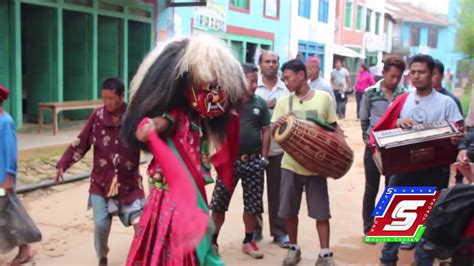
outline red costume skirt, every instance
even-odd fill
[[[139,227],[135,234],[127,261],[127,266],[147,266],[151,265],[168,266],[175,266],[179,265],[188,266],[199,265],[195,252],[184,254],[179,257],[172,257],[171,254],[176,254],[172,249],[170,241],[170,235],[173,224],[173,219],[175,212],[175,206],[167,190],[153,188],[149,196],[139,223]]]

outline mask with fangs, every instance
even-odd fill
[[[198,112],[202,117],[209,118],[219,116],[225,113],[226,107],[224,95],[218,83],[213,83],[205,87],[199,87],[197,88],[193,86],[190,91],[190,99],[192,108]]]

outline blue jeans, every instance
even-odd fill
[[[398,253],[401,242],[389,242],[384,244],[382,251],[380,259],[381,262],[390,265],[396,265],[398,258]],[[415,260],[416,266],[432,266],[434,262],[434,258],[429,255],[423,250],[419,244],[416,244],[415,255]]]
[[[416,172],[414,173],[395,175],[390,178],[389,183],[390,186],[436,186],[438,189],[443,187],[445,181],[443,177],[445,168],[439,167]],[[381,262],[390,265],[396,265],[398,258],[398,253],[401,242],[390,242],[384,244],[380,258]],[[415,262],[417,266],[433,266],[434,258],[425,252],[417,242],[415,252]]]
[[[109,250],[108,244],[108,240],[111,228],[112,219],[113,215],[109,211],[108,199],[98,195],[90,194],[89,203],[93,210],[94,226],[94,241],[96,253],[98,258],[107,257]],[[125,226],[130,226],[133,218],[141,214],[141,211],[136,211],[130,212],[124,211],[126,212],[119,212],[118,215],[120,219]]]

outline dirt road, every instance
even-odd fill
[[[43,233],[43,241],[34,246],[37,251],[37,255],[34,262],[29,265],[98,265],[94,250],[92,212],[86,210],[88,182],[84,181],[73,184],[56,187],[50,190],[31,193],[24,198],[25,205]],[[331,222],[331,245],[336,261],[340,265],[378,265],[381,244],[372,246],[362,243],[362,225],[361,210],[364,187],[363,152],[365,146],[362,142],[359,122],[355,118],[355,104],[352,100],[347,107],[347,118],[339,122],[348,138],[348,142],[355,152],[355,160],[351,170],[346,176],[336,181],[330,179],[329,184],[332,217]],[[281,249],[271,242],[268,230],[268,221],[265,220],[264,238],[260,245],[265,254],[265,258],[261,260],[254,260],[241,253],[240,249],[243,236],[243,225],[241,221],[242,207],[242,192],[239,186],[234,195],[226,221],[219,237],[220,251],[226,265],[280,265],[286,254],[286,250]],[[306,205],[304,199],[300,214],[299,241],[302,247],[302,261],[299,265],[314,265],[319,251],[319,244],[314,221],[307,217]],[[131,228],[124,228],[119,221],[115,218],[109,242],[110,246],[109,265],[124,265],[133,233]],[[401,251],[399,265],[409,265],[413,260],[412,252]],[[11,253],[0,257],[0,265],[5,265],[9,258],[13,257],[15,253]],[[212,191],[212,187],[208,187],[208,196]]]

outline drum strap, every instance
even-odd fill
[[[306,120],[310,121],[326,129],[327,130],[334,132],[335,130],[335,128],[331,125],[317,118],[307,118]],[[292,113],[293,109],[293,100],[294,96],[292,93],[289,98],[289,113]]]
[[[293,109],[293,101],[294,95],[290,95],[289,100],[289,113],[292,113]]]

